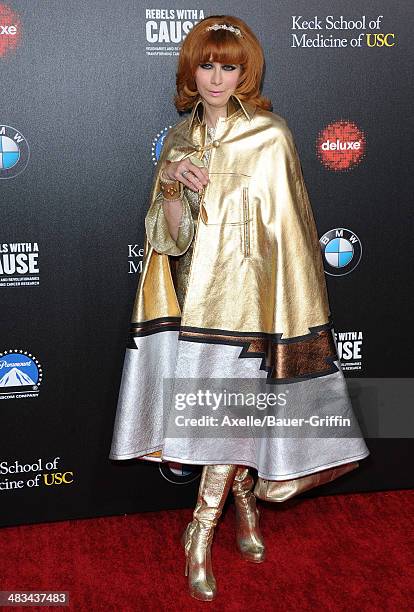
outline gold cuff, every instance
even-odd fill
[[[175,181],[170,183],[164,183],[160,181],[160,186],[163,197],[166,200],[176,200],[181,199],[183,192],[183,185],[179,181]]]

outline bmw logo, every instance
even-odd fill
[[[6,179],[15,177],[25,169],[29,161],[30,153],[28,144],[24,136],[17,130],[10,126],[0,125],[0,179]]]
[[[354,270],[360,262],[362,254],[362,245],[360,240],[356,234],[350,230],[345,228],[335,228],[325,233],[320,239],[320,243],[322,251],[325,272],[330,275],[335,276],[340,276],[348,274]]]
[[[199,478],[201,472],[202,466],[190,465],[185,465],[173,462],[161,462],[159,468],[161,475],[167,480],[175,484],[187,484]]]

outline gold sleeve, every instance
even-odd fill
[[[177,240],[174,241],[169,231],[167,221],[164,214],[163,205],[164,200],[161,192],[155,196],[151,205],[145,218],[145,225],[147,238],[149,242],[158,253],[177,256],[183,254],[188,248],[192,241],[194,234],[194,223],[188,201],[184,193],[181,199],[182,203],[182,216],[178,232]]]
[[[150,206],[145,218],[145,226],[147,239],[156,252],[168,255],[181,255],[187,250],[191,243],[195,232],[194,221],[192,217],[190,206],[184,191],[182,198],[182,218],[180,224],[176,241],[174,241],[169,231],[163,208],[163,197],[160,186],[160,172],[168,156],[171,151],[171,147],[174,141],[174,128],[167,135],[164,142],[153,183],[150,199]]]

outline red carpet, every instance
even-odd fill
[[[293,500],[279,505],[259,502],[262,513],[261,525],[268,552],[267,560],[262,564],[249,563],[240,557],[234,545],[234,507],[229,504],[217,529],[213,547],[213,566],[218,586],[218,597],[212,602],[199,602],[189,596],[184,571],[184,553],[177,543],[186,524],[191,518],[191,510],[165,511],[115,517],[58,522],[1,529],[1,590],[65,590],[70,592],[71,604],[69,608],[1,608],[13,610],[57,610],[133,612],[204,610],[244,611],[250,609],[280,611],[304,610],[361,611],[406,611],[414,609],[414,490],[318,497],[314,499]]]

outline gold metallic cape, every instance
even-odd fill
[[[258,468],[259,475],[275,480],[298,477],[363,458],[370,454],[356,425],[354,437],[313,440],[250,440],[249,444],[220,440],[199,446],[193,441],[163,440],[161,426],[162,378],[198,378],[218,376],[238,378],[261,376],[274,383],[291,383],[296,399],[293,408],[299,416],[310,416],[320,405],[327,414],[334,409],[347,416],[352,413],[335,343],[319,240],[293,137],[285,120],[278,115],[255,107],[233,95],[229,100],[227,117],[218,118],[213,143],[207,144],[203,101],[199,98],[190,115],[169,130],[165,140],[155,176],[145,222],[146,234],[143,265],[135,300],[110,458],[153,457],[202,464],[220,462],[244,463]],[[193,220],[188,202],[184,196],[182,222],[176,242],[171,238],[163,212],[159,173],[165,159],[175,161],[194,155],[201,158],[207,146],[210,151],[208,171],[209,181],[200,204],[198,220]],[[171,273],[169,256],[181,255],[195,238],[186,294],[182,310],[178,302]]]

